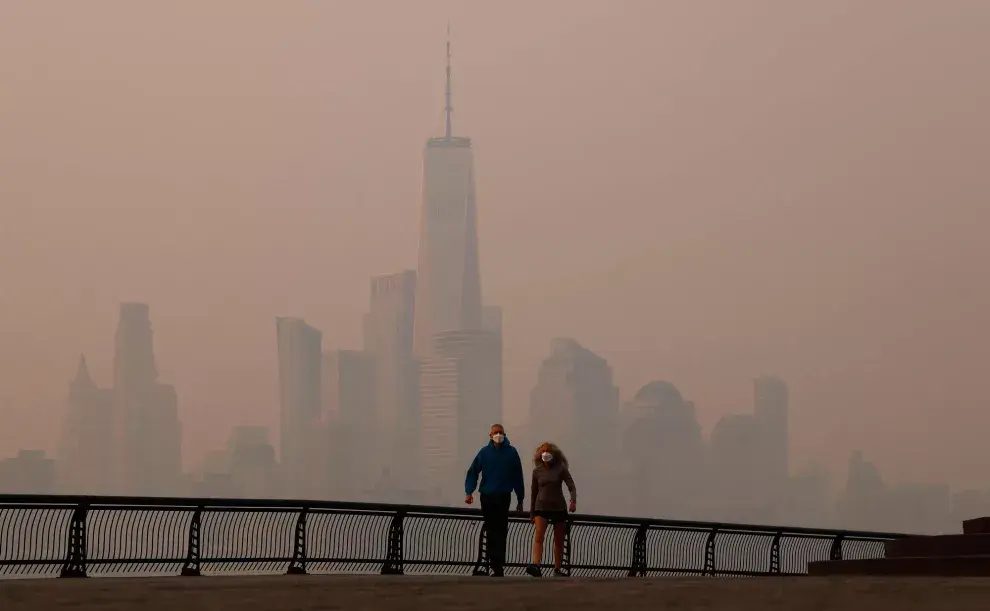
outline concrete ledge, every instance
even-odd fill
[[[963,521],[963,533],[967,535],[990,534],[990,517],[982,517]]]
[[[954,557],[907,557],[813,562],[809,564],[809,574],[814,576],[899,576],[968,577],[990,577],[990,556],[958,556]]]
[[[979,534],[973,535],[958,534],[954,535],[918,536],[885,542],[885,551],[887,558],[930,557],[985,556],[990,556],[990,534]]]
[[[399,576],[277,576],[269,577],[134,578],[66,580],[0,580],[0,608],[4,611],[47,611],[51,609],[71,609],[75,611],[306,611],[327,610],[411,611],[419,609],[439,609],[445,611],[496,611],[538,609],[649,611],[676,609],[680,611],[762,611],[790,609],[797,611],[873,611],[877,609],[979,611],[990,609],[990,579],[761,577],[729,579],[693,578],[644,578],[549,580]]]

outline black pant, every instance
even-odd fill
[[[497,494],[484,494],[480,495],[481,506],[487,534],[487,550],[490,568],[495,576],[502,576],[505,561],[506,545],[508,530],[508,517],[511,499],[511,493],[499,493]]]

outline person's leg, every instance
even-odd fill
[[[480,499],[484,526],[486,533],[486,545],[489,569],[495,571],[495,559],[494,542],[497,537],[497,502],[489,495],[481,494]]]
[[[510,494],[498,495],[493,495],[494,505],[492,522],[494,530],[491,540],[490,554],[494,574],[498,576],[503,575],[507,542],[509,510],[511,499]]]
[[[542,562],[543,550],[548,523],[547,519],[540,517],[536,517],[534,521],[535,525],[535,529],[532,554],[532,562],[535,566],[539,566]]]
[[[564,545],[566,534],[566,523],[563,521],[557,521],[554,525],[554,565],[555,569],[560,570],[562,565],[562,560],[564,549]]]

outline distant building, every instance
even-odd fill
[[[632,487],[627,497],[631,505],[626,511],[658,517],[688,519],[696,515],[706,491],[705,449],[694,403],[684,400],[679,390],[669,382],[654,381],[641,388],[623,410],[623,454],[627,461],[628,477]]]
[[[489,427],[502,419],[501,359],[502,351],[500,338],[494,333],[482,330],[442,332],[436,336],[432,356],[423,360],[420,369],[420,403],[422,430],[424,485],[446,499],[462,488],[464,474],[477,451],[487,442]]]
[[[499,306],[484,306],[482,310],[482,329],[497,334],[501,339],[503,324],[503,309]]]
[[[383,467],[387,467],[392,456],[387,439],[380,438],[377,418],[377,395],[376,359],[364,351],[346,350],[334,350],[326,353],[323,358],[322,379],[322,406],[325,429],[323,444],[327,451],[319,469],[321,473],[330,476],[324,479],[323,497],[329,496],[354,500],[358,491],[370,487],[377,479]]]
[[[273,447],[269,441],[269,428],[257,426],[237,426],[232,429],[225,448],[208,452],[194,483],[193,496],[240,498],[278,498],[281,492],[280,474]]]
[[[90,376],[85,357],[80,356],[75,378],[70,382],[68,403],[62,426],[58,468],[59,491],[63,493],[109,495],[116,491],[114,464],[116,459],[114,441],[116,433],[115,424],[114,390],[98,388]]]
[[[583,481],[582,488],[589,493],[581,495],[591,504],[600,503],[612,497],[607,473],[615,468],[619,449],[619,389],[613,382],[612,369],[604,359],[572,339],[554,339],[551,343],[551,354],[541,363],[536,383],[530,394],[530,411],[529,434],[536,444],[546,441],[552,441],[560,446]],[[528,446],[525,450],[527,457],[535,449]]]
[[[768,495],[771,488],[764,462],[759,426],[754,416],[747,414],[730,414],[722,417],[712,430],[710,438],[710,480],[714,484],[710,501],[714,519],[748,523],[761,523],[772,522],[774,503],[776,499]]]
[[[446,90],[446,128],[444,136],[429,139],[424,150],[423,193],[418,260],[414,336],[414,352],[420,359],[431,356],[437,335],[444,332],[482,329],[482,299],[473,155],[470,138],[454,136],[451,123],[452,116],[450,66],[448,55]]]
[[[117,469],[118,482],[122,493],[138,495],[166,495],[176,493],[181,481],[181,427],[178,416],[176,392],[172,386],[159,383],[153,348],[151,324],[148,305],[139,303],[126,303],[121,305],[118,325],[115,337],[114,376],[114,405],[116,428],[115,438],[108,441],[116,445],[116,459],[110,467]]]
[[[0,493],[17,494],[54,494],[56,483],[56,467],[55,460],[45,456],[45,452],[41,450],[20,450],[16,457],[0,460]]]
[[[761,439],[760,443],[766,453],[765,462],[765,475],[772,480],[778,492],[785,483],[789,474],[789,449],[788,426],[789,394],[786,384],[777,378],[764,376],[754,380],[754,415]]]
[[[278,318],[276,322],[278,354],[280,420],[279,462],[283,473],[284,490],[287,495],[302,498],[310,496],[321,487],[315,480],[321,469],[317,445],[320,440],[321,392],[322,333],[299,318]]]
[[[786,493],[782,503],[775,508],[773,523],[800,527],[829,528],[834,526],[829,488],[829,479],[826,470],[817,463],[809,463],[789,478]]]
[[[408,271],[373,278],[371,285],[370,309],[364,320],[364,351],[376,360],[376,404],[372,417],[376,422],[377,438],[391,473],[405,481],[415,477],[419,447],[418,379],[416,362],[413,355],[413,328],[415,308],[416,272]]]
[[[424,150],[423,189],[416,289],[413,349],[419,366],[419,399],[422,484],[436,496],[447,498],[461,487],[465,471],[477,450],[485,443],[488,427],[502,419],[502,365],[501,312],[498,308],[484,308],[482,298],[473,153],[470,138],[453,136],[449,46],[448,42],[445,118],[446,126],[444,136],[429,139]]]
[[[240,496],[244,498],[269,498],[281,496],[279,466],[276,460],[275,450],[270,441],[270,432],[268,427],[256,426],[237,426],[232,429],[226,448],[229,459],[229,471]]]
[[[848,464],[846,488],[837,501],[837,521],[839,527],[848,529],[886,531],[892,526],[890,520],[892,512],[896,512],[897,508],[891,506],[889,489],[875,464],[865,459],[861,451],[853,451]]]

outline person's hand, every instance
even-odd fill
[[[576,512],[576,502],[575,500],[571,500],[569,506],[569,512],[573,513]]]
[[[518,512],[522,512],[523,510],[523,506],[522,502],[517,502],[516,511]]]
[[[532,512],[530,512],[529,516],[529,520],[530,522],[535,524],[535,514]]]
[[[473,502],[473,495],[468,494],[470,495],[466,495],[464,502],[470,506]]]

